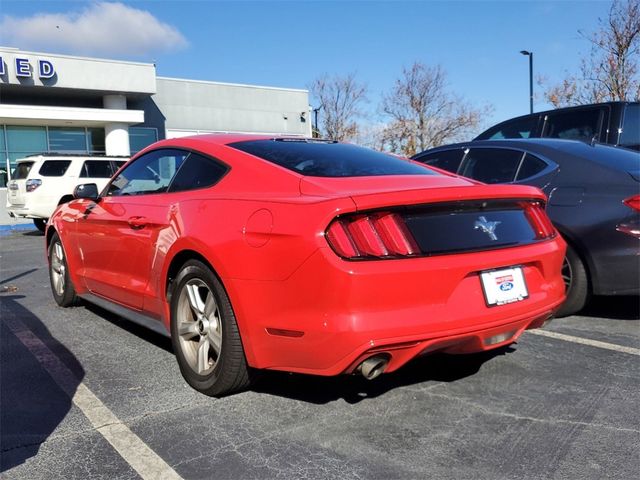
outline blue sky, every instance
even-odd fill
[[[118,9],[105,14],[104,2],[0,0],[0,45],[38,51],[93,55],[102,57],[155,62],[160,76],[299,88],[307,88],[320,74],[339,75],[355,72],[359,81],[368,84],[370,102],[367,106],[373,118],[382,93],[389,91],[405,66],[417,61],[442,65],[447,72],[451,90],[477,105],[492,105],[495,111],[484,121],[484,127],[513,116],[528,113],[528,59],[519,50],[534,51],[534,76],[543,75],[552,81],[562,78],[564,71],[577,71],[581,53],[588,53],[589,43],[579,36],[578,30],[589,32],[597,28],[598,17],[606,18],[611,3],[607,1],[290,1],[122,1]],[[543,101],[540,88],[536,85],[535,109],[540,110],[550,107]],[[88,34],[77,35],[80,17]],[[144,26],[133,28],[126,22],[129,16],[133,25],[141,22]],[[100,22],[106,30],[102,32],[90,22]]]

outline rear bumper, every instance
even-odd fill
[[[375,353],[385,353],[391,357],[386,371],[396,370],[417,355],[436,350],[462,353],[489,350],[515,341],[524,329],[540,327],[564,301],[564,287],[560,272],[566,246],[560,237],[553,240],[521,247],[483,252],[410,259],[356,262],[343,261],[327,248],[318,249],[288,280],[274,282],[223,279],[235,310],[249,364],[255,367],[324,375],[333,375],[350,372],[365,358]],[[479,276],[480,271],[515,265],[522,265],[530,297],[522,301],[497,307],[486,307]]]
[[[22,205],[18,206],[10,204],[6,207],[9,216],[15,218],[28,218],[35,219],[40,218],[45,219],[49,218],[50,214],[47,209],[36,208],[32,208]]]

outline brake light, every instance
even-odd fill
[[[383,212],[337,219],[331,224],[327,231],[326,237],[329,244],[338,255],[345,258],[360,258],[364,257],[389,258],[414,255],[420,253],[419,248],[401,217],[396,213]]]
[[[624,200],[623,203],[632,209],[636,211],[640,211],[640,195],[635,195]]]
[[[41,187],[42,181],[39,179],[30,179],[26,181],[26,191],[28,192],[32,192],[38,188],[40,185]]]
[[[536,238],[541,239],[546,239],[554,237],[556,234],[556,230],[546,213],[543,205],[539,202],[528,202],[524,204],[525,213],[536,233]]]

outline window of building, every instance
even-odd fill
[[[87,152],[87,134],[85,128],[57,127],[48,127],[48,137],[49,151],[63,153],[71,152],[76,153],[83,153]]]
[[[103,154],[106,152],[105,139],[105,133],[104,128],[87,128],[87,143],[90,154]]]
[[[155,128],[139,127],[129,127],[129,139],[131,155],[135,154],[158,140],[157,130]]]
[[[40,153],[48,151],[47,142],[47,135],[45,127],[29,126],[6,126],[6,136],[8,157],[14,168],[16,158],[22,158],[28,155]]]

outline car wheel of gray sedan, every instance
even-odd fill
[[[45,232],[46,227],[47,219],[37,218],[32,220],[37,229],[41,232]]]
[[[181,372],[187,383],[197,390],[207,395],[214,396],[227,394],[246,388],[249,383],[249,375],[243,348],[234,313],[227,295],[221,283],[208,267],[198,260],[189,260],[182,268],[174,281],[171,299],[171,335],[173,346]]]
[[[52,238],[50,243],[48,252],[49,260],[49,274],[52,293],[57,304],[63,307],[73,306],[77,302],[77,298],[75,288],[70,278],[66,258],[65,252],[60,239],[56,232]]]
[[[566,290],[566,300],[557,312],[556,316],[561,317],[571,315],[583,309],[587,302],[589,297],[589,282],[585,267],[580,257],[570,245],[567,245],[567,250],[562,269],[562,274]]]

